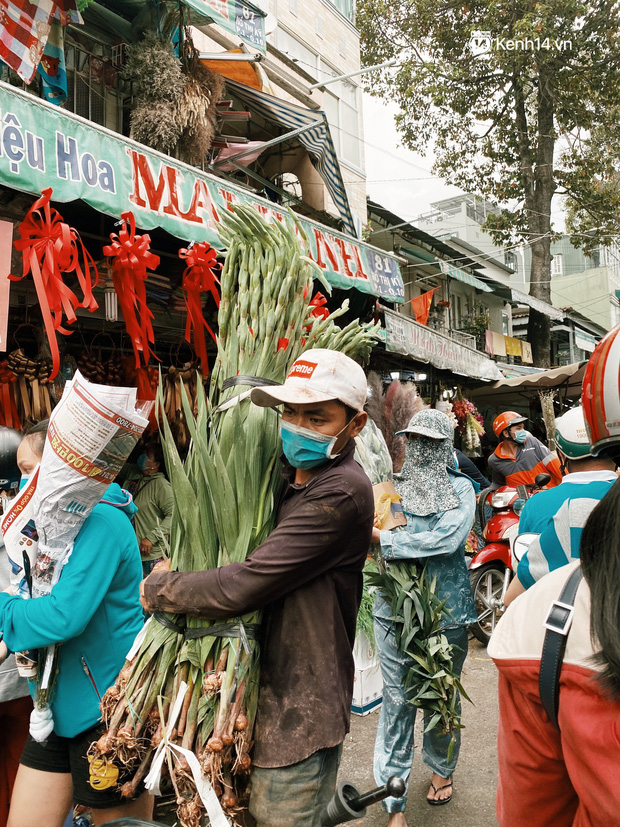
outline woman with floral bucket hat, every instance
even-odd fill
[[[456,471],[452,447],[453,427],[448,417],[440,411],[428,409],[415,413],[404,432],[408,438],[405,463],[395,486],[402,499],[407,525],[388,531],[375,529],[373,539],[380,543],[383,562],[388,566],[403,562],[416,563],[418,569],[423,569],[428,583],[435,579],[437,596],[444,604],[441,631],[452,648],[452,672],[459,678],[467,652],[467,627],[476,617],[464,556],[465,541],[474,522],[475,496],[472,480]],[[407,675],[416,662],[398,643],[392,619],[392,607],[379,590],[374,605],[375,632],[384,685],[383,702],[375,747],[374,768],[377,783],[384,784],[389,776],[396,775],[408,781],[414,754],[414,724],[417,711],[405,686]],[[426,801],[434,806],[447,804],[451,800],[453,789],[452,776],[458,760],[460,741],[458,727],[453,734],[445,732],[441,722],[432,723],[432,714],[425,709],[425,731],[423,739],[422,760],[433,771]],[[397,799],[389,798],[383,804],[390,815],[388,823],[389,827],[405,827],[406,797]],[[460,703],[457,696],[455,709],[460,716]]]

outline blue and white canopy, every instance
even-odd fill
[[[356,238],[357,235],[345,187],[326,115],[323,111],[310,109],[275,97],[227,78],[227,87],[240,99],[266,119],[277,123],[287,129],[294,130],[305,127],[303,131],[297,133],[295,137],[305,148],[313,160],[317,170],[323,179],[344,223],[346,232]]]

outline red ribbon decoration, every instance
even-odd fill
[[[13,386],[17,381],[17,377],[9,367],[7,362],[4,361],[0,363],[0,425],[21,430],[21,425],[15,401],[14,390]]]
[[[149,345],[155,343],[152,323],[153,315],[146,303],[146,289],[147,269],[155,269],[159,264],[160,258],[149,250],[151,240],[149,234],[135,235],[135,219],[132,211],[121,214],[123,225],[119,232],[110,234],[111,244],[103,247],[103,254],[111,259],[111,269],[113,282],[124,319],[127,332],[131,339],[135,358],[136,369],[140,367],[140,352],[146,366],[151,355],[156,357]]]
[[[328,317],[330,313],[329,309],[324,305],[327,305],[327,300],[323,294],[319,292],[313,298],[309,304],[309,307],[313,308],[310,315],[319,318],[324,319]]]
[[[55,330],[67,336],[72,332],[63,327],[63,313],[67,324],[73,324],[76,320],[75,308],[86,308],[91,312],[99,308],[92,291],[98,280],[98,272],[94,261],[84,246],[77,231],[64,222],[61,216],[50,204],[53,189],[49,188],[42,191],[41,197],[36,200],[19,226],[20,239],[15,241],[14,246],[23,256],[23,276],[8,276],[11,280],[18,281],[32,272],[45,330],[49,342],[53,365],[50,380],[57,375],[60,365],[60,359]],[[78,281],[83,297],[82,301],[63,281],[63,273],[74,273]]]
[[[185,293],[185,302],[187,309],[187,317],[185,333],[185,339],[192,345],[192,330],[193,332],[193,347],[200,360],[202,376],[207,377],[209,370],[205,334],[205,327],[215,341],[216,337],[204,317],[202,310],[201,293],[210,291],[218,308],[220,304],[220,297],[217,287],[220,283],[215,273],[217,267],[216,252],[207,242],[202,242],[179,250],[179,257],[185,260],[187,265],[182,277],[182,287]]]

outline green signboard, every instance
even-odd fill
[[[265,53],[266,52],[265,29],[264,23],[265,13],[250,3],[240,0],[184,0],[185,4],[200,16],[219,25],[227,31],[237,36],[247,44]]]
[[[100,212],[116,217],[129,210],[134,213],[137,226],[147,230],[160,227],[183,241],[206,241],[217,247],[222,247],[217,231],[221,212],[237,201],[252,204],[269,220],[283,220],[285,214],[269,201],[254,197],[244,190],[122,137],[0,82],[0,184],[35,195],[52,186],[54,201],[65,202],[81,199]],[[352,288],[396,302],[404,302],[404,287],[397,259],[392,255],[301,216],[300,221],[310,240],[310,255],[324,271],[327,279],[333,286],[345,289]]]

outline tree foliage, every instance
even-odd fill
[[[498,241],[531,243],[530,293],[537,298],[550,302],[550,245],[553,235],[551,208],[553,197],[566,196],[568,226],[577,242],[589,249],[618,231],[620,223],[620,151],[618,117],[620,110],[620,4],[609,0],[552,0],[548,2],[518,0],[359,0],[357,18],[366,66],[400,57],[398,67],[368,76],[368,91],[398,104],[397,126],[407,147],[422,153],[432,146],[436,156],[434,171],[451,184],[499,203],[501,208],[485,225]],[[549,321],[536,311],[530,311],[530,335],[536,364],[549,364]],[[485,49],[472,47],[473,38],[482,41],[479,33],[489,33]]]

